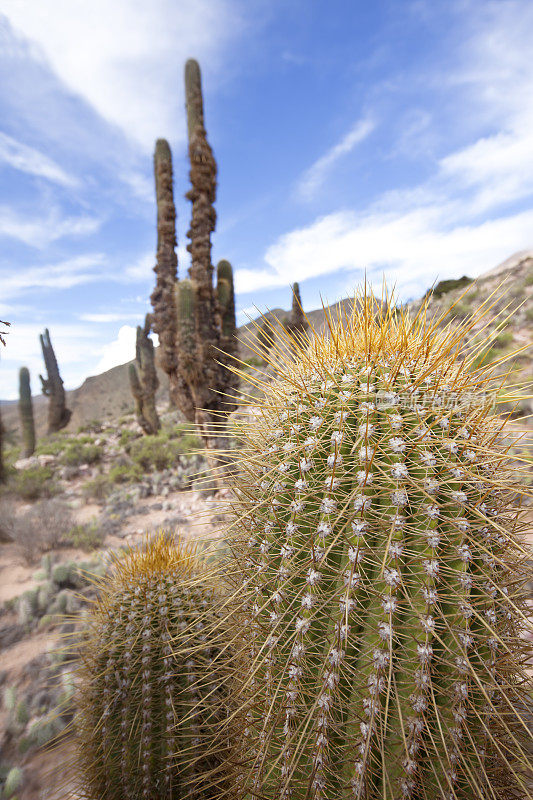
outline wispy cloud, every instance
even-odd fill
[[[100,253],[94,253],[74,257],[57,263],[31,267],[10,272],[2,276],[2,299],[22,295],[26,292],[37,289],[47,289],[56,290],[65,289],[103,279],[107,275],[103,268],[106,261],[104,254]]]
[[[298,183],[296,190],[299,197],[304,200],[309,200],[313,198],[322,185],[333,166],[344,156],[350,153],[354,148],[368,137],[376,127],[375,121],[368,116],[357,121],[343,138],[308,168]]]
[[[15,169],[37,177],[44,178],[54,183],[67,187],[74,187],[78,185],[78,181],[72,176],[67,174],[57,163],[41,152],[20,142],[0,131],[0,161]]]
[[[76,217],[63,215],[57,208],[53,208],[44,216],[31,218],[21,213],[16,213],[8,205],[0,206],[0,236],[16,239],[33,248],[42,249],[48,247],[51,243],[64,238],[82,236],[94,233],[100,228],[102,220],[90,215],[83,215]]]
[[[125,320],[133,321],[139,316],[133,312],[129,313],[101,312],[103,313],[83,313],[79,316],[80,320],[95,323],[107,324],[108,323],[115,323],[121,321],[127,321]]]
[[[231,0],[153,0],[150,4],[139,0],[93,0],[90,4],[76,0],[66,3],[61,0],[47,0],[46,4],[37,4],[32,0],[5,0],[1,9],[15,30],[31,41],[33,57],[48,65],[68,89],[85,99],[106,121],[118,127],[131,139],[150,151],[157,136],[185,137],[185,128],[182,124],[183,103],[175,98],[176,90],[182,91],[181,74],[185,60],[193,54],[215,77],[226,44],[242,33],[244,22],[237,4]]]

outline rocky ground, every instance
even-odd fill
[[[14,463],[8,488],[0,498],[0,698],[0,786],[4,784],[2,797],[15,797],[19,800],[51,800],[64,795],[68,779],[69,738],[65,733],[73,714],[70,700],[73,690],[70,661],[74,644],[75,618],[94,595],[90,577],[104,574],[111,551],[139,544],[145,536],[164,528],[187,538],[206,538],[218,536],[222,518],[217,509],[219,500],[202,480],[205,463],[188,434],[175,435],[175,416],[160,409],[165,431],[172,436],[160,445],[185,451],[176,457],[172,468],[148,463],[150,455],[136,453],[132,445],[128,456],[124,444],[145,443],[132,417],[125,417],[119,425],[54,437],[40,442],[38,450],[53,450],[55,454],[43,452],[29,459],[16,459],[17,449],[7,450],[7,458]],[[91,463],[64,463],[83,458],[84,453],[97,458]],[[161,451],[156,437],[151,456],[156,462]],[[34,486],[21,483],[20,477],[32,473]],[[20,492],[37,496],[21,498]],[[49,753],[45,746],[55,746]]]
[[[0,796],[26,800],[52,800],[65,796],[71,777],[68,765],[71,752],[68,734],[73,688],[70,663],[69,635],[75,633],[73,619],[94,596],[90,575],[103,575],[111,552],[140,543],[144,537],[164,527],[185,537],[217,537],[224,525],[219,499],[205,482],[206,466],[197,438],[181,424],[176,414],[165,410],[166,397],[161,398],[162,433],[157,437],[142,437],[131,413],[121,417],[102,412],[103,421],[90,421],[89,410],[98,410],[97,399],[106,393],[106,408],[122,409],[118,398],[128,397],[117,382],[121,367],[91,379],[90,403],[85,402],[80,388],[75,422],[71,422],[67,433],[40,438],[35,456],[28,460],[21,459],[16,413],[3,415],[12,441],[5,454],[11,470],[8,485],[0,496],[0,783]],[[437,311],[457,300],[456,316],[464,320],[507,277],[509,291],[507,301],[497,301],[496,313],[510,301],[511,319],[503,332],[492,325],[487,333],[478,325],[471,334],[493,339],[489,360],[503,358],[531,342],[533,286],[533,258],[528,253],[484,276],[461,298],[464,288],[455,287],[431,301],[431,309]],[[533,375],[531,351],[512,357],[522,394],[531,394]],[[525,396],[514,409],[515,425],[532,429],[533,401]],[[309,315],[318,328],[324,323],[322,310]],[[55,750],[42,749],[57,739]],[[516,451],[524,456],[525,446]],[[109,386],[100,384],[105,376]]]

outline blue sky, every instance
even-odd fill
[[[289,307],[291,281],[299,280],[305,309],[319,307],[321,294],[330,303],[350,293],[366,274],[379,286],[384,274],[403,299],[420,295],[436,278],[481,274],[516,251],[533,247],[533,4],[528,0],[251,0],[68,0],[3,0],[0,23],[0,316],[13,322],[8,344],[0,358],[0,397],[16,398],[19,366],[30,367],[34,394],[42,366],[38,334],[48,325],[67,388],[133,356],[134,329],[149,308],[156,240],[152,156],[155,138],[167,137],[173,149],[178,226],[179,275],[185,276],[189,263],[185,247],[191,208],[183,196],[188,188],[182,67],[187,57],[196,57],[202,66],[207,130],[220,169],[213,259],[228,258],[235,268],[239,323],[257,308]]]

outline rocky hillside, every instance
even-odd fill
[[[493,312],[499,312],[509,303],[513,312],[505,325],[505,333],[501,333],[495,342],[492,355],[499,357],[505,352],[531,343],[531,330],[533,326],[533,251],[522,251],[479,277],[455,309],[457,318],[463,318],[488,298],[503,281],[506,294],[494,307]],[[73,413],[67,430],[73,431],[95,420],[115,420],[132,410],[132,405],[128,376],[128,364],[123,364],[98,375],[87,378],[81,386],[67,393],[67,405]],[[253,347],[256,343],[253,323],[247,323],[238,330],[241,359],[246,360],[254,357]],[[452,288],[456,281],[445,281],[446,292],[430,301],[430,310],[440,311],[459,298],[465,288]],[[19,428],[17,401],[2,403],[3,420],[6,426],[16,438]],[[38,437],[45,434],[47,399],[40,395],[34,398],[34,412]],[[519,357],[519,369],[524,380],[531,377],[533,360],[531,350]],[[326,326],[324,310],[320,308],[306,313],[311,325],[318,330]],[[168,393],[166,375],[158,369],[160,384],[157,399],[159,403],[165,403]],[[349,311],[351,302],[349,298],[328,307],[334,317]],[[268,318],[282,320],[289,313],[281,309],[275,309],[264,316]],[[419,301],[411,304],[414,311],[421,305]],[[499,319],[506,318],[503,313]]]

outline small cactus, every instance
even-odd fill
[[[297,336],[289,357],[284,342],[277,347],[278,381],[264,384],[265,395],[251,423],[244,423],[241,476],[234,481],[232,557],[228,567],[245,610],[234,617],[242,632],[242,687],[238,697],[246,716],[236,797],[266,800],[460,800],[526,797],[524,726],[515,707],[529,684],[523,668],[532,651],[521,636],[529,627],[526,603],[526,553],[518,535],[524,526],[516,500],[524,491],[516,482],[499,420],[486,396],[487,372],[472,369],[473,356],[458,358],[468,324],[439,332],[423,310],[412,320],[405,312],[383,313],[372,296],[359,296],[348,322],[328,320],[329,338],[318,333],[306,349]]]
[[[23,454],[26,458],[32,456],[35,450],[35,431],[31,390],[30,383],[30,374],[28,368],[22,367],[19,372],[19,412],[22,430],[23,448]]]
[[[219,664],[219,657],[226,644],[215,613],[216,591],[209,583],[197,547],[173,541],[162,534],[142,549],[115,558],[110,576],[98,582],[100,591],[82,635],[78,673],[77,716],[75,720],[83,796],[97,800],[145,799],[174,800],[187,797],[202,799],[223,796],[225,779],[222,769],[226,744],[222,737],[224,681]]]
[[[57,432],[66,426],[70,420],[72,412],[66,408],[66,398],[62,380],[60,375],[57,361],[48,329],[45,329],[44,333],[39,337],[46,369],[47,373],[47,377],[39,376],[41,381],[43,394],[49,398],[48,415],[48,434]]]
[[[156,371],[154,353],[154,345],[149,336],[151,324],[151,316],[146,314],[144,327],[137,326],[136,341],[136,355],[135,362],[129,365],[130,388],[134,397],[137,422],[146,434],[156,434],[160,427],[160,422],[156,408],[156,393],[159,383]]]

